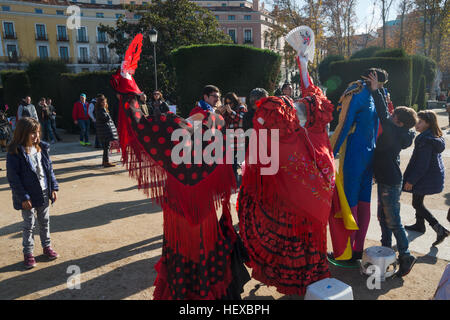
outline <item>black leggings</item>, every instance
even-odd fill
[[[108,141],[107,139],[103,141],[103,163],[105,163],[109,162],[109,139]]]
[[[424,199],[424,195],[413,194],[412,205],[416,211],[416,219],[418,224],[420,224],[424,225],[424,220],[426,220],[432,227],[437,224],[438,224],[438,222],[433,216],[425,207],[423,203]]]

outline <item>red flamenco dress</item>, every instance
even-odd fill
[[[122,159],[132,177],[138,180],[138,188],[142,190],[162,207],[164,219],[162,257],[155,266],[157,277],[155,281],[154,299],[170,300],[175,299],[239,299],[244,285],[250,278],[243,261],[244,257],[242,244],[232,225],[229,201],[235,182],[231,165],[201,162],[197,164],[179,163],[172,162],[171,153],[179,142],[171,140],[172,133],[178,129],[188,131],[190,125],[183,119],[170,112],[156,116],[145,116],[137,103],[136,94],[141,93],[131,76],[136,68],[142,44],[142,35],[138,34],[128,48],[122,67],[112,77],[110,82],[115,91],[121,94],[118,127]],[[186,146],[202,143],[203,150],[210,142],[194,141],[193,135],[185,135],[186,141],[182,140]],[[203,130],[209,129],[208,125],[214,122],[214,115],[208,113],[203,124]],[[215,212],[221,207],[222,213],[219,221]]]
[[[327,259],[327,245],[326,228],[331,208],[334,189],[335,170],[333,155],[325,126],[332,120],[333,106],[320,89],[312,84],[307,87],[302,84],[303,97],[300,101],[306,106],[307,121],[304,127],[300,125],[296,110],[292,100],[287,97],[272,97],[264,98],[256,102],[257,108],[253,120],[254,128],[258,134],[263,129],[279,129],[279,171],[273,175],[262,175],[260,170],[266,166],[259,163],[250,164],[248,152],[238,199],[239,231],[250,259],[247,264],[252,270],[252,277],[268,285],[275,286],[280,293],[304,295],[306,287],[312,283],[330,276]],[[277,151],[268,143],[268,153]]]

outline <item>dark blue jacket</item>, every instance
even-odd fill
[[[374,154],[374,161],[373,165],[375,178],[378,183],[389,185],[400,185],[402,182],[402,174],[400,168],[400,159],[399,155],[402,149],[406,149],[412,144],[414,137],[414,132],[405,127],[400,127],[395,124],[389,116],[387,102],[385,98],[385,93],[380,89],[371,92],[382,127],[382,134],[378,137]]]
[[[33,168],[31,159],[22,146],[18,146],[18,154],[7,153],[7,178],[12,190],[12,195],[14,208],[18,210],[22,210],[22,202],[30,199],[34,208],[39,207],[44,205],[44,199],[41,186],[37,175]],[[49,155],[49,144],[41,141],[40,145],[42,158],[41,156],[42,166],[47,180],[49,200],[51,196],[52,191],[58,191],[59,189],[53,170],[51,161]]]
[[[415,138],[415,147],[412,156],[404,173],[404,183],[408,182],[413,185],[412,193],[422,195],[427,195],[440,193],[444,187],[444,167],[441,154],[445,149],[445,141],[443,137],[435,138],[430,130],[426,130]]]

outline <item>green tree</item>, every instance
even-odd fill
[[[122,58],[130,41],[138,33],[144,33],[144,38],[142,52],[135,78],[141,90],[149,93],[155,89],[153,46],[148,37],[148,31],[153,28],[158,31],[158,40],[156,44],[156,52],[158,87],[164,95],[173,101],[176,88],[176,79],[169,52],[181,46],[197,44],[222,43],[232,43],[231,38],[220,29],[216,19],[209,10],[202,8],[188,0],[153,0],[150,4],[139,6],[129,6],[128,10],[141,17],[137,23],[128,22],[122,18],[117,19],[116,28],[102,25],[102,30],[107,32],[112,41],[109,47],[114,50]]]

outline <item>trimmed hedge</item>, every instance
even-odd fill
[[[416,104],[418,106],[418,110],[426,109],[426,92],[432,85],[435,77],[436,71],[436,63],[431,59],[427,57],[420,55],[412,55],[413,67],[413,71],[412,94],[413,92],[412,100],[412,104]]]
[[[333,62],[338,61],[344,61],[345,57],[341,55],[330,55],[325,58],[321,62],[318,67],[319,75],[319,80],[323,83],[331,76],[330,71],[329,65]]]
[[[327,96],[336,106],[340,97],[347,87],[350,82],[360,79],[364,70],[373,67],[378,67],[386,70],[389,74],[389,80],[386,86],[391,94],[391,98],[395,106],[403,105],[407,106],[411,106],[412,90],[412,58],[387,58],[382,57],[376,58],[355,59],[330,63],[330,74],[333,74],[324,84],[327,88]],[[336,113],[330,127],[335,128],[338,118]]]
[[[60,60],[46,59],[37,59],[29,63],[26,72],[29,78],[31,88],[30,93],[34,104],[36,105],[41,97],[52,97],[54,99],[58,96],[59,92],[60,75],[63,73],[68,72],[67,68],[64,62]]]
[[[279,74],[281,62],[281,56],[269,50],[258,49],[250,46],[223,44],[211,44],[207,45],[194,45],[181,47],[171,52],[171,58],[175,67],[177,80],[177,103],[181,116],[187,116],[194,105],[201,97],[202,90],[205,85],[212,84],[220,88],[221,93],[234,92],[239,96],[247,96],[251,90],[257,87],[265,88],[269,93],[273,93],[276,86],[276,81]]]
[[[85,93],[89,102],[99,93],[104,94],[108,100],[109,110],[113,119],[116,120],[118,108],[118,101],[115,93],[108,83],[113,72],[105,71],[98,71],[96,72],[84,72],[76,74],[70,73],[61,74],[61,79],[58,88],[60,93],[55,104],[58,113],[62,118],[58,125],[64,128],[70,132],[74,132],[78,130],[77,126],[74,125],[72,118],[72,111],[74,103],[79,100],[80,93]]]
[[[3,86],[3,103],[8,105],[9,109],[8,112],[8,116],[12,116],[16,115],[18,107],[21,101],[25,96],[30,94],[31,88],[29,79],[26,71],[20,70],[3,70],[0,74]]]
[[[366,48],[365,48],[354,53],[350,58],[351,59],[357,59],[373,57],[376,52],[381,50],[385,50],[381,47],[371,46]]]
[[[379,50],[374,53],[373,57],[407,57],[407,55],[403,48],[392,48],[394,49],[389,49]]]

